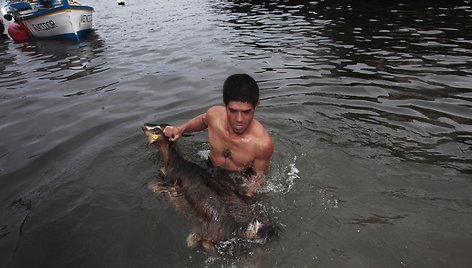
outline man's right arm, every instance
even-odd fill
[[[164,130],[164,134],[168,137],[170,141],[175,141],[179,139],[184,133],[191,132],[195,132],[200,131],[205,129],[209,126],[208,125],[206,117],[207,117],[207,113],[203,113],[189,120],[185,123],[179,126],[167,126]]]

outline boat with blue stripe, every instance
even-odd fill
[[[94,10],[91,6],[84,5],[72,0],[7,0],[2,10],[5,20],[13,20],[17,23],[24,25],[27,29],[29,34],[35,38],[62,39],[67,39],[80,40],[92,30],[93,14]]]

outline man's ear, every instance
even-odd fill
[[[254,109],[255,111],[258,107],[260,103],[260,101],[257,101],[256,105],[255,105]]]

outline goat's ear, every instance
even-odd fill
[[[172,126],[170,124],[164,123],[163,124],[159,124],[159,126],[163,129],[168,126]]]

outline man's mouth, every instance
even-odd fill
[[[244,129],[244,125],[234,125],[234,129],[237,131],[242,131]]]

